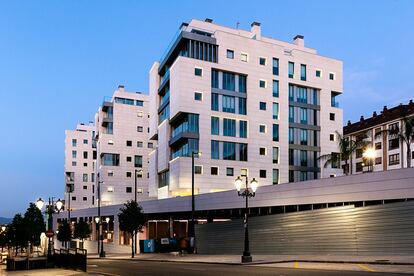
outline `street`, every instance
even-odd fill
[[[88,275],[106,275],[110,276],[125,275],[222,275],[237,274],[237,276],[246,275],[350,275],[354,276],[365,275],[386,275],[382,273],[373,272],[368,270],[362,271],[330,270],[325,269],[321,270],[301,268],[295,265],[290,268],[282,267],[269,267],[250,265],[237,265],[215,264],[172,262],[142,261],[133,260],[88,260]],[[387,273],[387,275],[402,275],[400,274],[393,274]]]

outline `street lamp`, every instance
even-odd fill
[[[107,243],[108,241],[109,227],[110,218],[108,217],[106,217],[105,222],[106,220],[107,228],[106,234],[107,238]]]
[[[36,201],[36,205],[39,210],[43,210],[42,209],[44,205],[44,200],[41,198],[40,198]]]
[[[104,182],[100,180],[100,175],[99,171],[97,175],[97,179],[98,201],[98,221],[97,221],[99,229],[98,248],[99,257],[105,257],[105,254],[103,246],[103,240],[102,227],[101,220],[102,222],[100,209],[101,201],[101,184],[104,183]],[[102,168],[100,165],[100,169]],[[100,247],[99,245],[100,243]]]
[[[248,177],[249,176],[245,175],[245,187],[243,191],[241,191],[242,189],[243,182],[240,176],[235,180],[235,186],[237,190],[238,194],[238,196],[241,196],[246,199],[245,205],[244,228],[245,230],[244,249],[242,257],[241,256],[242,263],[252,262],[252,257],[250,253],[249,247],[248,224],[248,199],[255,196],[255,193],[258,187],[258,181],[254,178],[251,180],[250,185],[250,189],[248,186],[249,180],[248,182]]]
[[[370,147],[370,148],[365,149],[365,151],[363,153],[363,157],[367,159],[368,161],[368,172],[372,172],[374,168],[373,163],[376,156],[376,153],[374,149]]]
[[[137,202],[137,180],[138,174],[141,174],[142,177],[143,170],[141,169],[137,170],[136,168],[135,170],[135,190],[134,193],[135,191],[134,199],[136,204]],[[134,241],[134,252],[137,253],[137,234],[135,231],[134,236],[135,240]]]
[[[197,157],[201,156],[201,152],[192,151],[191,153],[192,167],[192,203],[191,222],[191,226],[189,229],[190,244],[191,244],[191,240],[192,238],[192,243],[193,253],[195,253],[195,224],[194,220],[195,206],[195,198],[194,194],[195,188],[195,168],[194,159],[196,155]]]
[[[6,230],[6,226],[3,225],[1,228],[1,232],[5,232]]]

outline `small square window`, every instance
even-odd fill
[[[114,187],[113,186],[109,186],[108,188],[107,186],[107,192],[112,192],[110,193],[114,192]]]
[[[244,53],[241,53],[241,61],[246,62],[248,62],[248,54]]]
[[[153,148],[153,143],[151,142],[149,142],[147,146],[149,148]]]
[[[331,121],[335,121],[335,113],[330,113],[330,119]]]
[[[87,163],[83,163],[83,166],[86,167],[89,165]]]
[[[262,88],[266,88],[266,81],[264,80],[260,80],[259,82],[259,86]]]
[[[202,93],[200,92],[194,92],[194,100],[198,101],[202,101]]]
[[[84,139],[83,142],[83,144],[88,144],[88,140],[86,139]]]
[[[87,197],[83,197],[83,201],[87,201]]]
[[[260,107],[260,110],[266,110],[266,102],[260,102],[260,106],[259,104]]]
[[[218,175],[218,167],[211,167],[211,175]]]
[[[202,174],[202,166],[199,165],[195,165],[194,168],[194,173],[197,174]]]
[[[141,111],[137,113],[137,117],[143,117],[143,112]]]
[[[227,169],[226,167],[226,176],[234,176],[234,168],[232,168],[228,167]]]
[[[381,142],[377,142],[376,144],[375,142],[375,148],[376,150],[380,150],[382,147],[382,146]]]
[[[113,140],[108,140],[108,145],[113,145],[114,144]]]
[[[76,161],[72,161],[72,166],[77,166],[77,162]]]
[[[241,176],[248,176],[248,169],[241,169],[240,172]]]
[[[132,157],[131,156],[127,156],[126,159],[127,162],[132,162]]]
[[[329,78],[330,80],[334,80],[335,78],[335,74],[333,73],[329,73]]]
[[[87,186],[85,184],[83,187],[84,190],[87,190]]]
[[[259,132],[262,133],[266,133],[266,125],[260,125],[259,128]]]
[[[330,141],[335,141],[335,134],[330,134]]]
[[[234,51],[232,50],[227,49],[227,58],[232,59],[234,59]]]
[[[260,170],[259,173],[260,178],[266,178],[266,170]]]
[[[76,201],[76,196],[73,196],[72,199],[72,201]]]
[[[262,57],[260,57],[259,60],[259,64],[262,65],[266,65],[266,58]]]
[[[202,69],[200,68],[195,68],[194,74],[196,75],[194,76],[202,76]]]
[[[141,126],[137,126],[137,132],[143,132],[143,127]]]
[[[126,177],[130,178],[131,176],[132,178],[132,172],[126,172]]]
[[[322,74],[321,71],[322,70],[316,70],[315,73],[316,77],[320,78]]]
[[[132,141],[128,140],[126,142],[126,146],[131,147],[132,145]]]
[[[112,171],[108,171],[108,177],[113,177],[114,176],[114,172]]]
[[[139,106],[143,106],[144,104],[145,103],[141,100],[136,100],[136,105]]]
[[[138,194],[142,194],[143,192],[143,188],[137,188],[137,192]]]
[[[142,146],[143,148],[143,142],[141,141],[137,141],[137,147],[141,148]]]
[[[132,193],[132,187],[126,187],[126,193]]]
[[[266,148],[262,147],[259,149],[259,151],[260,155],[264,155],[262,156],[266,155]]]

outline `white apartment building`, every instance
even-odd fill
[[[293,44],[262,36],[260,23],[252,22],[250,31],[225,27],[213,23],[210,18],[204,21],[196,20],[182,24],[170,47],[159,62],[154,63],[150,71],[150,138],[158,140],[157,150],[150,153],[150,195],[164,198],[191,194],[191,152],[201,152],[201,156],[195,159],[195,193],[206,193],[234,189],[234,179],[240,175],[248,175],[249,179],[256,178],[260,186],[308,180],[341,174],[340,168],[323,168],[317,158],[321,155],[338,151],[335,131],[342,133],[342,111],[338,106],[336,97],[343,92],[342,61],[318,55],[316,50],[304,46],[304,36],[295,36]]]
[[[352,174],[366,172],[371,170],[378,171],[407,168],[407,158],[414,159],[414,143],[411,143],[411,157],[408,156],[407,148],[407,144],[397,137],[388,135],[386,130],[396,129],[402,131],[405,127],[404,122],[404,118],[412,118],[414,115],[414,104],[411,99],[408,104],[397,106],[389,109],[386,105],[380,113],[374,112],[371,118],[365,118],[361,116],[360,121],[353,123],[349,121],[343,129],[344,136],[354,141],[363,140],[367,143],[365,148],[361,147],[356,150],[350,161],[350,168],[348,168]],[[368,160],[364,154],[366,148],[373,148],[374,153],[373,160]],[[414,167],[414,160],[411,160],[411,167]],[[376,133],[384,133],[381,135],[376,135]]]
[[[96,134],[98,156],[97,161],[97,179],[101,188],[101,205],[123,204],[128,200],[134,199],[135,185],[135,181],[137,181],[137,200],[140,201],[149,199],[148,184],[148,157],[150,152],[155,148],[154,143],[148,139],[149,131],[148,96],[139,92],[126,92],[123,86],[119,86],[110,100],[104,101],[102,105],[95,116],[95,120],[97,129]]]
[[[65,137],[65,203],[70,201],[71,209],[77,209],[89,206],[94,206],[95,200],[95,196],[94,192],[95,186],[95,168],[97,152],[96,151],[96,145],[94,140],[95,132],[95,127],[92,121],[87,125],[82,123],[77,125],[76,130],[65,130]]]

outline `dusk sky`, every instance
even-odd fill
[[[217,24],[233,27],[239,22],[242,29],[250,29],[250,23],[254,21],[262,22],[262,35],[290,42],[296,34],[305,35],[305,45],[317,49],[319,54],[342,60],[344,64],[344,90],[339,102],[344,111],[344,123],[348,120],[355,121],[362,115],[368,116],[385,105],[391,106],[407,102],[414,97],[414,60],[412,51],[414,43],[414,1],[292,1],[90,1],[11,1],[1,0],[0,5],[0,87],[1,102],[0,115],[3,126],[0,131],[0,216],[12,217],[16,212],[24,212],[30,201],[51,196],[62,197],[64,189],[64,131],[75,127],[77,123],[90,121],[105,96],[110,96],[120,83],[129,91],[148,91],[148,73],[152,63],[160,58],[182,22],[187,22],[194,18],[212,18]]]

